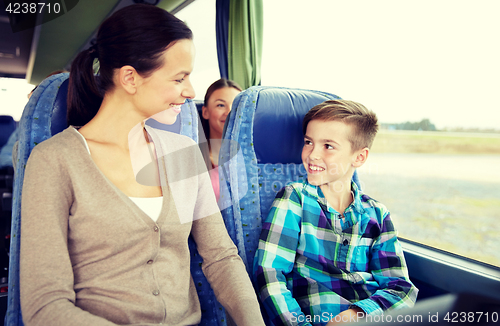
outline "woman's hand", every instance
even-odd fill
[[[331,326],[344,323],[353,322],[357,322],[360,318],[364,316],[364,312],[361,308],[355,307],[344,311],[339,314],[333,318],[328,322],[326,326]]]

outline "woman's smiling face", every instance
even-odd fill
[[[190,81],[189,77],[193,69],[194,61],[194,45],[192,40],[184,39],[176,42],[165,51],[162,56],[163,65],[149,76],[143,79],[142,83],[138,89],[138,96],[136,99],[136,105],[139,109],[146,119],[152,116],[161,123],[168,124],[173,124],[176,120],[177,116],[180,112],[180,106],[184,103],[187,98],[194,98],[195,93]]]

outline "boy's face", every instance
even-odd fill
[[[302,160],[308,174],[308,179],[309,183],[316,186],[327,187],[331,190],[335,190],[340,191],[345,185],[336,182],[350,182],[355,168],[362,165],[364,161],[359,163],[360,159],[359,156],[361,151],[365,151],[365,149],[353,152],[347,136],[353,131],[351,126],[339,121],[329,121],[313,120],[309,122],[304,139],[304,146],[302,152]]]

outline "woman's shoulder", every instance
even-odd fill
[[[49,157],[58,157],[70,154],[74,152],[81,145],[83,145],[82,140],[79,140],[78,133],[74,127],[71,126],[59,133],[46,140],[35,145],[32,151],[32,153],[42,154]]]

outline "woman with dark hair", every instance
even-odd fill
[[[209,147],[210,160],[213,168],[210,172],[210,176],[217,201],[219,200],[220,189],[219,188],[218,160],[225,121],[227,116],[231,110],[232,104],[235,98],[243,89],[234,81],[223,78],[221,78],[210,85],[206,92],[202,109],[202,122],[205,134],[208,141]]]
[[[195,143],[187,137],[171,133],[161,133],[145,125],[144,121],[152,116],[164,123],[174,123],[185,100],[195,96],[189,78],[193,67],[194,51],[191,31],[184,23],[162,9],[149,5],[132,5],[117,11],[100,26],[95,45],[79,54],[71,67],[68,100],[68,121],[71,127],[38,145],[32,152],[26,167],[22,205],[20,280],[21,306],[25,325],[194,325],[200,323],[201,313],[195,286],[191,277],[188,237],[192,236],[203,259],[202,268],[217,297],[238,325],[264,325],[254,290],[236,248],[228,236],[211,190],[208,174],[196,171],[203,161]],[[141,181],[135,168],[142,154],[155,158],[148,172],[154,182]],[[95,78],[93,68],[95,59],[99,62],[99,75]]]

